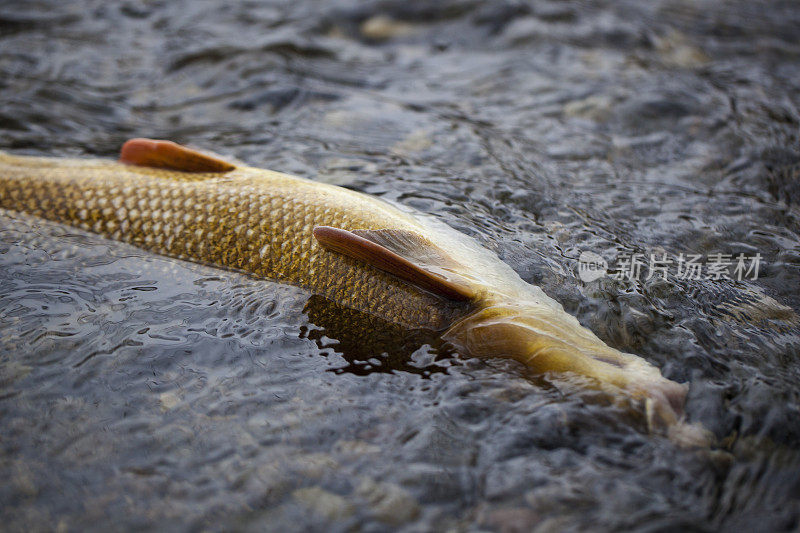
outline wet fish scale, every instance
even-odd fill
[[[127,166],[112,162],[63,160],[58,165],[45,158],[14,157],[0,153],[0,207],[18,210],[72,225],[163,254],[245,271],[257,276],[290,282],[353,308],[408,327],[446,328],[465,308],[452,303],[349,258],[323,251],[311,236],[314,225],[329,225],[350,229],[369,228],[379,220],[382,227],[398,227],[408,224],[401,213],[377,201],[368,206],[350,197],[350,192],[267,171],[243,167],[227,173],[196,174]],[[354,208],[354,216],[348,216],[342,211]]]

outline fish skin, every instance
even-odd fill
[[[325,251],[312,237],[314,225],[328,225],[352,230],[377,224],[387,228],[407,228],[413,220],[389,204],[349,190],[265,170],[243,167],[224,173],[190,173],[126,165],[107,160],[75,160],[11,156],[0,153],[0,206],[74,226],[162,254],[246,272],[258,277],[289,282],[347,306],[404,326],[442,330],[465,312],[467,306],[448,301],[355,260]]]
[[[662,430],[683,445],[705,445],[712,439],[706,431],[683,421],[683,404],[688,387],[663,378],[659,370],[640,357],[610,348],[537,287],[525,283],[510,267],[469,238],[439,222],[367,195],[267,170],[238,165],[229,172],[194,173],[137,166],[96,159],[67,159],[15,156],[0,152],[0,206],[74,226],[162,254],[241,271],[255,276],[295,284],[340,305],[409,329],[441,331],[442,338],[469,356],[509,356],[542,373],[576,373],[589,378],[589,386],[618,393],[643,403],[651,429]],[[441,272],[469,285],[476,298],[464,303],[438,296],[356,259],[324,249],[314,238],[314,227],[328,226],[349,231],[372,230],[399,230],[419,233],[437,249],[431,256],[449,258]]]

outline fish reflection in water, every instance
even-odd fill
[[[402,371],[425,376],[440,372],[446,372],[456,351],[441,338],[442,332],[428,329],[410,329],[369,314],[345,307],[319,295],[311,295],[303,310],[311,324],[301,328],[301,337],[313,339],[323,354],[331,350],[341,355],[348,365],[338,368],[333,371],[364,375],[374,372],[389,372]]]

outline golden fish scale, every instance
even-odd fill
[[[409,228],[409,217],[387,204],[354,192],[269,171],[245,167],[221,174],[195,174],[129,166],[109,161],[64,160],[11,156],[0,153],[0,207],[24,212],[71,225],[166,255],[248,272],[259,277],[288,282],[310,290],[340,304],[410,328],[443,329],[466,311],[463,305],[457,305],[357,261],[321,248],[312,235],[313,226],[326,225],[347,229]]]

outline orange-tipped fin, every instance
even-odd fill
[[[123,163],[140,166],[188,172],[226,172],[236,168],[233,164],[208,154],[188,148],[170,141],[139,138],[127,140],[122,147],[119,160]]]
[[[314,237],[325,249],[340,253],[354,259],[363,261],[374,267],[387,272],[433,293],[455,301],[463,301],[472,300],[475,296],[474,290],[465,284],[454,279],[450,279],[439,273],[428,270],[424,266],[398,254],[388,248],[381,243],[375,242],[349,231],[328,226],[316,226],[313,231]]]

